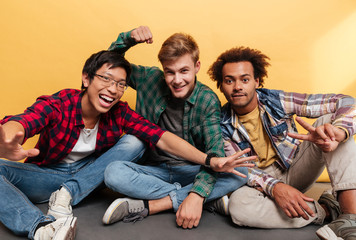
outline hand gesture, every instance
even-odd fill
[[[346,133],[342,130],[328,123],[317,127],[316,128],[306,122],[299,117],[296,117],[296,121],[305,129],[309,132],[306,134],[288,133],[289,136],[297,139],[310,141],[315,144],[320,148],[321,148],[323,152],[329,152],[333,151],[337,148],[339,143],[345,139]]]
[[[212,158],[211,161],[211,167],[214,171],[219,172],[228,172],[233,173],[246,179],[246,175],[243,174],[234,169],[237,167],[255,167],[255,164],[250,162],[256,160],[256,156],[244,157],[240,157],[243,155],[249,152],[251,148],[248,148],[244,150],[236,153],[228,157],[220,158]]]
[[[200,221],[202,213],[204,198],[197,194],[192,192],[187,196],[179,207],[177,212],[176,215],[176,221],[177,225],[185,229],[188,228],[190,229],[194,227],[197,227]]]
[[[274,187],[273,194],[275,201],[278,205],[289,218],[293,218],[302,217],[306,220],[310,219],[309,218],[308,214],[314,218],[315,214],[307,204],[306,202],[313,202],[313,199],[306,196],[298,190],[293,187],[283,183],[277,183]]]
[[[152,44],[153,42],[153,37],[151,32],[149,28],[150,27],[145,26],[141,26],[135,29],[131,32],[131,38],[133,38],[136,42],[137,43],[141,43],[145,42],[148,44]]]
[[[8,140],[6,140],[5,132],[2,125],[0,123],[0,156],[1,158],[5,158],[12,161],[18,161],[23,159],[27,157],[31,157],[36,156],[39,154],[39,150],[37,149],[24,150],[21,144],[23,137],[23,132],[19,132],[15,134],[15,135],[12,139]]]

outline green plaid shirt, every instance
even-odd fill
[[[183,117],[183,138],[202,152],[210,153],[211,152],[218,154],[220,156],[224,156],[223,144],[220,126],[220,101],[214,92],[209,88],[196,80],[196,85],[192,93],[185,103]],[[170,96],[170,91],[165,81],[163,72],[158,67],[147,67],[131,64],[133,70],[130,80],[128,84],[137,91],[136,111],[143,116],[152,122],[157,124],[162,113],[166,108]],[[194,192],[206,198],[210,195],[216,181],[214,174],[210,169],[203,167],[195,179],[191,192]],[[128,49],[137,44],[131,37],[131,31],[119,34],[117,41],[113,42],[108,50],[122,51],[123,55]]]

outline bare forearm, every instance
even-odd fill
[[[161,137],[157,144],[157,147],[161,149],[174,155],[184,159],[198,164],[203,165],[205,164],[206,154],[200,151],[186,141],[171,133],[167,131]]]
[[[184,140],[169,132],[165,132],[157,143],[156,146],[161,149],[172,154],[197,164],[204,165],[208,155],[200,151]],[[249,161],[254,161],[257,156],[243,157],[242,156],[251,150],[248,148],[244,150],[239,152],[238,152],[231,156],[227,157],[212,157],[210,160],[210,166],[213,171],[220,172],[226,172],[233,173],[237,175],[243,177],[247,176],[234,169],[240,167],[254,167],[254,163],[249,163]]]

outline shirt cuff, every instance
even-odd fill
[[[131,37],[131,33],[134,29],[133,30],[126,32],[121,33],[122,35],[123,33],[122,38],[126,44],[130,45],[128,46],[133,46],[137,44],[137,42]],[[120,37],[119,35],[118,40]]]
[[[341,142],[346,142],[349,138],[350,136],[348,130],[346,128],[339,126],[335,126],[338,128],[344,131],[346,135],[345,139]]]
[[[273,198],[274,198],[273,191],[276,184],[282,182],[281,180],[277,180],[277,179],[271,183],[271,186],[270,186],[268,191],[266,192],[267,194],[268,195]]]
[[[203,169],[196,175],[193,186],[189,192],[193,192],[205,198],[205,200],[208,198],[212,191],[214,187],[216,180],[216,178],[213,173],[209,173],[203,166]]]

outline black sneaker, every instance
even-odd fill
[[[324,205],[326,206],[330,214],[331,221],[329,222],[336,220],[339,216],[341,213],[340,206],[338,202],[335,198],[331,193],[331,190],[325,190],[321,196],[320,197],[318,201],[319,204]]]
[[[141,220],[148,215],[148,210],[145,206],[143,200],[137,200],[129,198],[118,198],[109,206],[104,215],[102,220],[104,224],[111,224],[122,220],[125,222],[133,222]]]
[[[320,228],[316,231],[317,236],[321,239],[324,240],[356,240],[356,214],[341,214],[337,219],[326,225]]]
[[[205,209],[213,213],[217,212],[223,215],[229,215],[228,208],[228,204],[229,200],[227,195],[224,196],[218,199],[208,202],[205,204],[204,205],[204,209]]]

